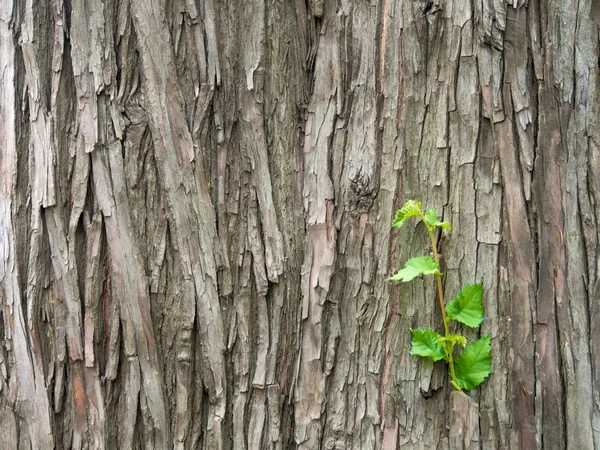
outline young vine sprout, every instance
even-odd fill
[[[404,268],[388,279],[408,282],[419,276],[434,275],[437,282],[437,292],[443,321],[444,331],[443,337],[431,328],[412,329],[412,344],[411,355],[416,355],[438,361],[443,360],[448,364],[452,385],[458,391],[475,389],[491,374],[491,337],[487,335],[467,345],[467,340],[463,335],[450,333],[450,321],[453,320],[475,329],[479,328],[484,318],[484,310],[482,302],[483,283],[466,284],[454,299],[447,304],[445,302],[439,256],[434,232],[439,228],[443,230],[451,230],[450,222],[440,222],[434,208],[423,211],[422,205],[419,201],[409,200],[396,213],[392,226],[400,229],[406,220],[412,217],[420,219],[427,231],[431,241],[433,256],[420,256],[409,259]],[[458,347],[462,347],[463,351],[455,358]]]

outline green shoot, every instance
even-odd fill
[[[449,366],[452,386],[458,391],[473,389],[480,385],[491,373],[491,340],[489,334],[467,345],[467,340],[463,335],[449,333],[449,320],[454,320],[472,328],[478,328],[483,321],[484,309],[482,304],[483,288],[482,283],[465,285],[455,298],[446,305],[444,299],[444,293],[442,285],[442,274],[439,269],[440,263],[434,232],[437,228],[451,230],[450,222],[441,222],[434,208],[423,211],[422,203],[410,199],[396,214],[391,226],[401,228],[407,219],[414,217],[421,219],[430,237],[434,257],[422,256],[409,259],[403,268],[388,279],[408,282],[419,276],[432,275],[436,277],[439,302],[444,326],[444,337],[431,329],[411,329],[413,337],[411,355],[431,358],[434,362],[444,360]],[[465,348],[455,361],[454,357],[455,347]]]

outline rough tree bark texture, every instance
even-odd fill
[[[434,4],[408,0],[351,1],[87,0],[0,0],[0,447],[4,449],[359,449],[600,449],[600,267],[599,263],[600,187],[599,3],[594,0],[436,0]],[[494,375],[470,399],[451,392],[444,367],[409,357],[410,327],[441,326],[431,279],[398,286],[385,280],[409,258],[428,249],[426,232],[414,223],[399,235],[389,228],[395,209],[408,198],[421,200],[453,223],[452,234],[440,236],[446,292],[452,297],[463,283],[484,280],[486,316],[482,332],[492,334]]]

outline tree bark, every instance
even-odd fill
[[[349,1],[87,0],[0,0],[0,448],[13,449],[380,449],[600,449],[600,122],[599,3],[595,0],[409,0]],[[439,236],[446,295],[453,297],[462,284],[483,281],[486,316],[481,333],[492,334],[493,375],[468,397],[452,391],[445,367],[409,356],[412,327],[442,327],[434,282],[427,279],[397,286],[386,279],[410,257],[429,251],[426,231],[414,223],[398,234],[390,227],[395,210],[407,199],[418,199],[453,223],[452,233]]]

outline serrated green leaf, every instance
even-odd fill
[[[401,209],[397,211],[394,219],[392,223],[392,227],[401,228],[405,220],[411,217],[420,217],[422,214],[422,205],[420,201],[410,200],[405,203]]]
[[[411,329],[413,337],[412,344],[411,355],[415,355],[432,358],[434,362],[445,358],[445,353],[444,348],[441,344],[437,343],[437,340],[443,337],[431,329],[417,329],[415,330]]]
[[[429,208],[431,209],[427,209],[424,215],[425,221],[432,227],[438,227],[449,230],[452,228],[450,222],[440,222],[438,218],[436,210],[433,208]]]
[[[483,320],[484,309],[482,303],[483,288],[481,283],[477,283],[464,286],[455,299],[450,302],[446,305],[446,312],[451,319],[456,320],[472,328],[477,328]]]
[[[443,345],[447,343],[451,344],[453,348],[455,344],[460,344],[463,348],[467,345],[467,340],[464,336],[451,334],[452,335],[450,335],[446,337],[443,336],[439,338],[436,342]]]
[[[480,339],[471,343],[455,360],[455,372],[458,383],[463,389],[468,390],[476,388],[479,385],[491,374],[491,349],[490,336],[486,335]]]
[[[407,261],[404,268],[400,270],[394,275],[387,280],[400,280],[404,282],[410,281],[416,277],[421,275],[436,274],[440,272],[437,263],[430,256],[422,256],[418,257],[412,258]]]

